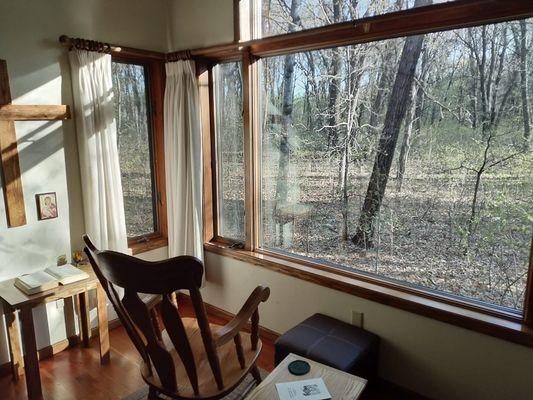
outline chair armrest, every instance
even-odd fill
[[[265,302],[270,296],[270,290],[268,287],[264,287],[260,285],[252,292],[240,310],[232,320],[222,327],[213,333],[213,340],[217,346],[221,346],[234,338],[242,329],[247,323],[254,313],[257,313],[258,307],[261,302]]]

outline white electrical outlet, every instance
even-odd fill
[[[351,317],[351,321],[352,325],[356,326],[362,329],[365,327],[363,326],[364,320],[364,315],[363,313],[352,310],[351,313],[352,313]]]

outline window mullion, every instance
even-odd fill
[[[216,198],[215,181],[216,172],[214,162],[214,128],[214,116],[213,69],[209,68],[200,73],[198,77],[200,106],[201,110],[202,134],[203,180],[203,234],[205,243],[211,241],[215,236],[217,232]]]
[[[243,83],[243,113],[244,147],[245,187],[245,249],[251,251],[255,249],[257,244],[256,200],[258,192],[255,161],[257,144],[257,137],[256,120],[257,110],[256,106],[257,98],[253,89],[256,84],[257,80],[256,64],[248,51],[244,51],[242,59]]]

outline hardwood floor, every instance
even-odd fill
[[[40,362],[40,367],[44,400],[113,400],[120,399],[137,390],[145,385],[140,375],[138,366],[140,358],[132,343],[123,328],[120,326],[110,331],[111,357],[111,363],[107,365],[100,365],[97,338],[91,339],[91,348],[76,346],[62,352]],[[375,385],[364,390],[362,400],[390,399],[420,399],[421,397],[389,385]],[[12,381],[11,375],[7,375],[0,378],[0,400],[14,400],[27,399],[24,375],[17,383]],[[270,372],[274,367],[274,346],[273,342],[263,338],[263,349],[258,362],[259,367]],[[180,313],[184,316],[194,316],[190,304],[180,302]],[[226,321],[218,317],[209,315],[210,322],[223,325]]]
[[[100,365],[97,337],[92,339],[90,348],[76,346],[62,352],[50,358],[40,361],[40,368],[44,400],[89,400],[120,399],[133,392],[145,385],[141,377],[138,366],[140,357],[122,326],[110,331],[111,355],[111,363],[107,365]],[[13,382],[11,375],[0,377],[0,400],[12,400],[27,399],[24,374],[18,382]],[[260,368],[271,371],[274,365],[274,350],[273,343],[263,340],[263,349],[258,363]],[[180,304],[180,312],[184,316],[192,316],[192,310],[186,305]],[[211,316],[210,322],[223,325],[225,321]]]

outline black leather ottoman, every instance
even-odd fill
[[[372,380],[377,376],[379,336],[349,324],[321,314],[315,314],[282,335],[275,343],[275,364],[277,365],[290,353],[296,354],[349,373]]]

